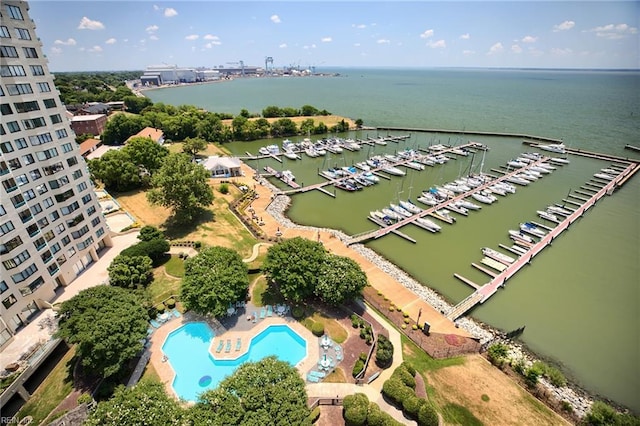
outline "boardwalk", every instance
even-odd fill
[[[530,168],[548,160],[551,157],[542,157],[542,158],[521,168],[516,169],[478,187],[449,199],[442,203],[432,207],[427,208],[422,211],[411,216],[403,219],[391,225],[375,230],[366,232],[352,236],[346,243],[349,245],[359,243],[371,239],[376,239],[395,231],[399,228],[413,222],[417,219],[428,215],[432,215],[435,211],[445,208],[450,204],[470,196],[474,193],[483,190],[496,183],[505,180]]]
[[[514,262],[489,282],[470,295],[457,305],[448,313],[447,318],[455,320],[474,307],[477,303],[483,303],[487,300],[501,287],[524,266],[531,262],[531,260],[545,248],[552,243],[555,238],[567,229],[601,198],[610,193],[617,186],[619,181],[625,179],[627,175],[633,172],[636,168],[638,164],[632,163],[627,166],[619,175],[596,192],[574,211],[566,217],[537,243],[532,246],[529,251]]]

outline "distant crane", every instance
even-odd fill
[[[273,57],[269,56],[268,56],[266,57],[265,58],[265,75],[272,74],[273,72]],[[271,71],[269,68],[269,64],[271,64]]]
[[[240,65],[241,71],[241,76],[244,77],[245,77],[245,68],[243,60],[241,60],[237,62],[227,62],[227,64],[232,65]]]

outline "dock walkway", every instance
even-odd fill
[[[530,263],[532,259],[546,247],[552,243],[555,238],[567,229],[601,198],[606,195],[611,194],[614,188],[618,186],[619,181],[626,179],[628,175],[635,171],[638,166],[638,163],[630,163],[623,171],[589,198],[574,211],[570,215],[566,217],[537,243],[531,246],[527,253],[523,255],[509,266],[502,272],[494,277],[490,282],[481,287],[454,307],[447,315],[448,318],[454,321],[479,303],[483,303],[487,300],[501,287],[524,266]]]

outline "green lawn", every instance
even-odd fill
[[[73,390],[70,368],[72,368],[71,361],[75,354],[75,348],[72,347],[63,357],[33,394],[30,400],[22,407],[18,413],[18,418],[23,418],[27,416],[32,416],[34,421],[30,424],[36,425],[40,424]]]
[[[154,305],[158,304],[173,295],[179,294],[181,279],[168,277],[164,272],[164,271],[161,267],[154,270],[154,279],[147,289],[149,295]]]
[[[348,333],[338,321],[325,315],[320,312],[315,311],[310,315],[308,315],[301,321],[303,325],[311,331],[314,323],[319,322],[324,325],[325,333],[330,336],[332,340],[339,344],[344,343],[348,337]]]
[[[172,256],[164,265],[166,272],[173,277],[180,278],[184,277],[184,260],[177,256]]]

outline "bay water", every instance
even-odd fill
[[[640,145],[640,72],[543,70],[467,70],[335,69],[336,77],[249,78],[210,84],[146,91],[146,95],[155,102],[198,105],[210,111],[238,114],[242,108],[258,113],[268,105],[300,107],[306,103],[342,116],[363,119],[365,125],[523,133],[562,139],[570,147],[635,158],[639,155],[624,149],[625,144]],[[514,277],[486,303],[475,308],[469,315],[505,332],[527,326],[520,339],[536,354],[559,366],[573,381],[591,392],[640,412],[640,223],[640,180],[636,176],[612,196],[606,197]],[[482,284],[489,279],[470,265],[482,259],[481,246],[497,248],[500,243],[510,245],[507,233],[521,222],[538,219],[535,212],[564,199],[570,190],[579,188],[601,169],[612,162],[573,156],[570,164],[507,197],[457,220],[456,225],[444,225],[440,234],[432,234],[410,225],[401,230],[418,241],[413,244],[393,234],[366,244],[454,304],[473,292],[471,288],[452,277],[455,272]],[[307,185],[322,181],[317,171],[331,167],[350,165],[369,156],[438,143],[458,144],[473,140],[487,144],[491,150],[421,171],[409,171],[404,178],[392,178],[357,193],[336,192],[335,199],[316,191],[295,196],[288,214],[296,223],[339,229],[350,235],[375,228],[365,217],[371,212],[401,199],[414,199],[425,189],[480,170],[490,172],[528,149],[519,138],[412,132],[394,132],[412,135],[405,142],[313,159],[252,162],[252,166],[260,170],[265,166],[292,170],[298,182]],[[235,142],[227,145],[234,154],[256,153],[259,147],[275,141]],[[359,139],[388,133],[364,130],[348,134]]]

